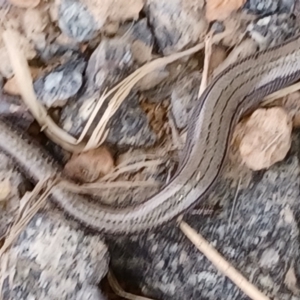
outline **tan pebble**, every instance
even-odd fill
[[[261,170],[269,167],[275,163],[284,159],[291,146],[291,140],[292,124],[291,120],[283,108],[277,107],[269,109],[259,109],[255,111],[245,123],[244,130],[244,135],[240,142],[239,149],[243,161],[251,170]]]
[[[75,180],[79,180],[81,182],[93,182],[100,177],[105,175],[109,173],[113,170],[114,166],[114,162],[113,158],[111,154],[106,147],[99,147],[99,148],[78,154],[74,154],[65,166],[64,173],[69,177]]]

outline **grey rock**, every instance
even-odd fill
[[[108,136],[106,140],[109,143],[115,144],[120,147],[129,146],[151,146],[157,141],[157,137],[151,129],[148,121],[147,117],[139,105],[138,98],[137,94],[130,94],[121,105],[116,113],[108,124],[108,128],[110,129]]]
[[[5,121],[10,124],[12,124],[16,127],[23,130],[26,130],[31,126],[34,119],[32,115],[28,110],[28,108],[25,103],[21,100],[19,96],[15,96],[0,92],[0,99],[1,97],[0,106],[0,117]]]
[[[88,285],[84,285],[81,289],[77,294],[76,296],[76,300],[105,300],[107,299],[96,286]]]
[[[83,88],[83,92],[77,100],[76,103],[70,101],[63,109],[61,115],[60,124],[71,134],[78,137],[87,121],[91,111],[91,108],[107,88],[107,91],[114,86],[117,82],[126,77],[126,75],[133,69],[133,59],[131,51],[130,44],[121,39],[116,38],[114,39],[106,39],[102,40],[89,59],[85,73],[85,84]],[[100,118],[106,107],[105,103],[99,113],[99,118]]]
[[[28,188],[30,187],[29,182],[16,170],[14,170],[14,165],[11,159],[2,153],[0,153],[0,189],[1,193],[0,210],[0,239],[4,237],[7,231],[12,224],[17,214],[20,203],[20,199]]]
[[[250,0],[246,2],[245,8],[247,9],[251,12],[260,14],[262,13],[266,14],[267,13],[273,13],[278,9],[279,1],[267,0]]]
[[[119,147],[138,146],[152,146],[157,140],[157,136],[152,130],[150,126],[146,115],[139,105],[138,97],[136,93],[132,92],[123,102],[116,112],[111,118],[107,125],[109,131],[106,142]],[[77,102],[73,102],[63,108],[60,123],[62,127],[74,136],[79,137],[87,121],[90,114],[91,108],[99,98],[99,94],[97,93],[90,96],[87,94],[83,95]],[[87,135],[89,137],[98,122],[105,111],[107,104],[104,104]]]
[[[3,87],[4,79],[2,75],[0,73],[0,87],[2,88]]]
[[[285,300],[292,299],[296,300],[300,297],[298,285],[289,290],[284,282],[288,271],[293,270],[299,277],[299,231],[298,227],[299,205],[299,133],[294,139],[292,151],[285,161],[276,164],[266,171],[253,173],[251,184],[247,188],[240,187],[237,200],[234,209],[233,202],[238,179],[232,180],[227,176],[232,170],[232,166],[228,163],[223,175],[206,201],[219,202],[223,208],[222,213],[214,217],[199,217],[186,215],[184,219],[197,231],[201,233],[230,263],[263,292],[271,298]],[[235,299],[244,300],[249,299],[228,279],[218,272],[214,266],[187,240],[176,226],[175,222],[171,222],[165,226],[149,233],[127,237],[110,237],[108,241],[112,258],[111,264],[113,271],[117,278],[128,286],[143,291],[144,295],[155,299],[172,300],[208,299],[215,300]],[[229,218],[233,209],[233,217],[229,222]]]
[[[223,23],[219,21],[215,21],[215,23],[214,21],[211,27],[211,31],[215,33],[216,34],[223,32],[225,29],[225,27]]]
[[[77,60],[72,60],[63,65],[59,66],[49,73],[37,79],[34,83],[34,88],[39,100],[43,102],[47,107],[52,107],[63,106],[66,102],[66,100],[70,98],[76,94],[82,86],[83,80],[83,72],[85,68],[86,63],[81,59]]]
[[[121,79],[125,78],[127,74],[129,74],[132,69],[133,65],[133,59],[131,51],[130,44],[125,41],[121,38],[116,38],[112,39],[106,39],[102,40],[91,56],[88,62],[86,73],[87,85],[87,89],[90,91],[94,91],[96,90],[100,92],[111,88]]]
[[[271,14],[276,12],[277,13],[288,13],[292,12],[294,5],[294,0],[248,0],[245,5],[244,8],[250,12],[253,13],[261,15]]]
[[[203,8],[200,1],[197,5],[192,6],[187,2],[183,0],[176,0],[172,1],[164,0],[148,0],[145,10],[146,11],[149,23],[153,30],[156,40],[158,46],[164,55],[167,55],[182,50],[187,45],[196,43],[201,35],[205,33],[208,25],[203,14]]]
[[[68,299],[72,300],[77,299],[103,300],[103,296],[96,286],[107,273],[109,257],[106,247],[99,236],[90,235],[78,229],[69,226],[66,221],[61,218],[61,214],[46,212],[36,215],[21,233],[16,243],[8,252],[8,263],[7,273],[2,274],[4,282],[2,288],[3,300],[14,299],[14,300],[33,299]],[[13,280],[9,280],[12,273],[13,275]]]
[[[175,122],[178,128],[182,129],[182,128],[186,127],[190,119],[192,109],[194,108],[196,101],[197,103],[198,97],[199,88],[201,81],[201,75],[197,72],[195,72],[181,79],[176,83],[175,87],[172,92],[171,97],[171,102],[172,106],[171,107],[172,113],[175,119]]]
[[[279,11],[281,13],[291,13],[293,11],[293,7],[294,8],[297,1],[298,0],[282,0],[281,2],[280,0]]]
[[[0,8],[2,9],[6,9],[12,6],[11,5],[11,4],[9,0],[0,0]]]
[[[145,44],[149,46],[153,44],[154,42],[154,38],[152,33],[148,25],[148,22],[146,18],[144,18],[135,23],[132,29],[132,35],[134,38],[135,39],[143,41]]]
[[[300,0],[295,0],[294,3],[295,1],[293,12],[294,15],[298,18],[300,14]]]
[[[282,14],[280,15],[274,15],[261,18],[252,23],[248,26],[247,30],[251,36],[260,46],[260,50],[264,50],[268,48],[279,44],[293,36],[299,32],[299,26],[297,26],[296,20],[290,17],[286,14]]]
[[[59,17],[58,24],[63,33],[72,38],[73,38],[79,42],[88,41],[96,36],[97,30],[97,25],[93,17],[88,10],[88,9],[84,4],[77,0],[62,0],[59,9]]]
[[[63,56],[71,58],[77,57],[80,49],[79,50],[79,45],[70,44],[66,45],[62,45],[55,42],[47,44],[44,48],[38,50],[40,51],[39,52],[40,58],[44,63],[46,63],[50,62],[56,58],[60,58]]]

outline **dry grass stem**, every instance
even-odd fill
[[[98,182],[94,183],[88,183],[80,185],[64,180],[62,180],[57,184],[64,188],[72,192],[82,194],[92,194],[104,189],[125,188],[130,189],[128,188],[141,187],[150,187],[159,186],[160,184],[154,181],[146,180],[148,181],[126,181],[106,182],[102,183]]]
[[[267,105],[271,103],[275,100],[286,96],[299,90],[300,90],[300,82],[298,82],[294,84],[280,90],[269,95],[264,98],[263,105]]]
[[[198,94],[198,99],[202,94],[203,92],[206,88],[208,84],[208,78],[209,74],[208,73],[209,69],[209,65],[211,57],[212,51],[212,37],[211,33],[209,33],[206,38],[205,41],[205,55],[204,64],[201,82]]]
[[[27,224],[29,223],[32,218],[37,212],[37,211],[43,207],[52,187],[56,184],[56,180],[51,180],[49,179],[38,183],[35,187],[32,192],[25,194],[21,200],[22,205],[20,209],[19,213],[9,231],[8,232],[4,245],[0,248],[0,259],[3,254],[11,245],[14,241],[24,229]],[[41,192],[44,188],[45,190],[34,204],[33,202]]]
[[[232,221],[234,212],[236,205],[237,200],[240,189],[241,179],[241,177],[240,177],[237,185],[234,198],[233,203],[232,209],[230,214],[228,222],[229,226],[230,226]]]
[[[155,159],[157,160],[145,161],[135,163],[125,166],[122,167],[118,166],[113,172],[106,175],[99,180],[99,182],[111,181],[115,179],[122,174],[126,172],[132,172],[132,171],[136,172],[141,169],[149,167],[150,168],[160,165],[164,161],[161,159]]]
[[[208,243],[205,239],[186,223],[182,220],[179,225],[179,226],[182,231],[187,237],[208,260],[221,272],[226,276],[238,287],[249,297],[254,300],[270,300],[253,285],[240,273],[228,262],[221,256],[213,246]]]
[[[119,284],[117,280],[113,274],[111,270],[109,270],[107,276],[108,281],[110,286],[116,295],[123,298],[130,300],[152,300],[154,299],[150,298],[139,296],[129,293],[125,292]]]
[[[47,113],[47,111],[43,105],[37,100],[33,87],[32,79],[28,65],[25,56],[21,52],[19,48],[17,38],[15,34],[10,30],[6,30],[3,34],[3,39],[9,55],[10,60],[21,95],[24,102],[33,116],[45,132],[46,135],[53,141],[61,146],[66,150],[74,152],[74,148],[76,144],[76,139],[63,130],[58,126],[56,124]],[[83,145],[77,145],[77,150],[81,150],[83,147]]]

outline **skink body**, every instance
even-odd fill
[[[173,219],[203,199],[215,182],[221,171],[225,161],[231,136],[235,125],[242,115],[258,106],[265,96],[297,81],[300,77],[300,37],[298,36],[278,46],[245,59],[229,67],[214,79],[199,99],[199,103],[194,109],[190,121],[184,153],[184,157],[176,173],[168,184],[152,197],[137,206],[119,209],[109,209],[93,202],[87,197],[73,194],[57,186],[53,188],[52,199],[65,212],[85,225],[98,231],[115,234],[123,234],[144,231],[157,227]],[[21,169],[25,170],[28,176],[36,182],[60,173],[60,168],[42,153],[43,151],[23,138],[4,123],[0,121],[0,150],[11,156]]]

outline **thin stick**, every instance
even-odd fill
[[[179,226],[182,231],[188,238],[197,248],[201,252],[205,255],[208,260],[221,272],[226,276],[238,287],[249,297],[254,300],[270,300],[253,285],[240,273],[228,262],[220,255],[214,247],[210,244],[198,233],[186,223],[182,220],[179,225]]]
[[[123,166],[120,165],[116,167],[114,171],[102,177],[98,182],[104,182],[113,180],[122,174],[126,172],[130,172],[133,171],[137,172],[139,170],[143,168],[149,168],[157,166],[163,163],[164,160],[162,159],[152,159],[154,160],[146,161],[142,161],[130,164]]]
[[[171,131],[173,146],[180,151],[182,150],[183,146],[183,142],[177,129],[175,123],[175,119],[171,111],[169,111],[168,114],[168,120]]]
[[[282,89],[267,96],[264,99],[263,105],[266,105],[272,102],[277,99],[281,98],[299,90],[300,88],[300,82],[298,82],[288,87]]]
[[[200,97],[203,92],[206,88],[208,84],[208,77],[209,65],[211,57],[212,49],[212,37],[211,33],[209,33],[205,41],[205,55],[204,64],[201,82],[198,94],[198,98]]]
[[[235,193],[233,204],[229,219],[228,223],[230,227],[232,221],[233,215],[235,209],[236,203],[238,196],[240,186],[241,180],[241,176],[239,179]]]

